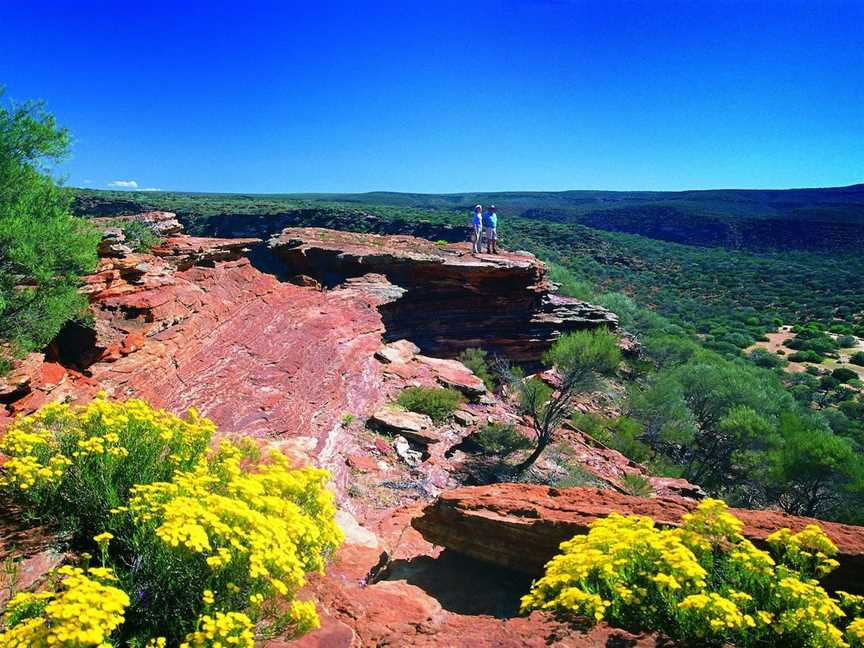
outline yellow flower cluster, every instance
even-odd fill
[[[836,601],[809,574],[826,574],[837,566],[835,546],[816,524],[794,535],[786,528],[768,537],[774,556],[741,537],[742,522],[733,516],[722,501],[707,499],[685,517],[678,529],[658,529],[649,517],[614,515],[595,521],[587,534],[562,543],[561,552],[546,565],[546,573],[522,599],[522,610],[542,609],[592,618],[635,629],[660,630],[683,640],[697,639],[712,644],[733,643],[737,646],[795,645],[816,648],[845,648],[864,645],[864,620],[851,618],[862,613],[864,597],[840,592]]]
[[[858,618],[849,624],[846,630],[846,636],[852,648],[859,648],[864,646],[864,619]]]
[[[201,462],[194,470],[175,473],[173,480],[134,487],[128,508],[129,514],[138,527],[152,527],[156,536],[172,550],[202,555],[212,572],[212,582],[228,582],[224,592],[206,590],[203,595],[205,604],[218,606],[221,593],[230,601],[232,593],[247,591],[249,604],[256,605],[273,596],[292,596],[305,582],[305,573],[323,570],[326,561],[342,540],[342,534],[335,522],[335,507],[332,495],[326,488],[329,472],[314,468],[292,469],[282,453],[273,452],[267,461],[251,467],[241,467],[244,449],[224,439],[214,456]],[[305,614],[301,620],[305,623],[315,615],[314,610],[301,607]]]
[[[65,566],[57,571],[63,578],[60,592],[20,593],[11,600],[7,609],[7,615],[15,615],[19,620],[15,625],[0,633],[0,645],[9,648],[17,648],[97,646],[101,648],[110,648],[109,635],[124,622],[124,612],[130,603],[128,596],[112,584],[116,579],[110,569],[100,568],[83,569]]]
[[[601,620],[609,607],[653,605],[658,592],[696,592],[705,587],[707,572],[698,562],[692,550],[682,542],[682,534],[656,528],[652,519],[642,516],[623,516],[614,514],[594,522],[588,535],[577,536],[561,545],[562,553],[548,562],[546,574],[521,601],[523,610],[536,609],[574,611]]]
[[[837,554],[837,549],[833,542],[825,535],[817,525],[811,524],[795,535],[787,528],[780,529],[769,536],[766,540],[778,554],[782,562],[796,569],[802,573],[822,576],[832,571],[840,564],[832,557]]]
[[[123,461],[132,452],[155,454],[151,461],[166,461],[181,465],[195,460],[206,446],[215,429],[213,422],[199,416],[195,410],[190,410],[186,421],[165,411],[152,409],[144,401],[111,402],[101,396],[85,405],[75,405],[56,403],[47,405],[34,414],[17,420],[6,432],[0,442],[0,453],[7,456],[0,479],[0,488],[14,488],[20,491],[45,490],[57,485],[71,466],[93,460],[106,464]],[[156,447],[158,452],[152,453],[147,449]]]
[[[730,591],[728,598],[716,593],[689,595],[678,604],[678,610],[682,611],[682,622],[689,626],[693,635],[699,638],[715,636],[755,628],[757,623],[752,615],[742,613],[735,601],[746,604],[753,598],[743,592]]]
[[[230,646],[238,648],[254,648],[254,638],[252,622],[246,614],[235,612],[217,612],[213,615],[203,615],[199,620],[199,630],[187,635],[186,641],[181,644],[180,648],[212,648],[216,646]]]

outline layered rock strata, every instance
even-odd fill
[[[288,273],[313,277],[326,287],[334,287],[350,279],[371,273],[384,276],[388,281],[404,290],[404,294],[380,307],[388,339],[410,339],[429,355],[452,357],[468,347],[479,347],[500,352],[517,362],[536,363],[556,337],[566,332],[600,327],[617,328],[617,317],[608,310],[553,293],[545,265],[532,255],[522,252],[504,252],[499,255],[472,255],[467,244],[441,244],[406,236],[384,236],[333,231],[314,228],[288,228],[269,240],[268,245],[285,262]]]

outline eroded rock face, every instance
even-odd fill
[[[442,493],[436,501],[426,507],[422,515],[412,520],[412,525],[431,543],[449,548],[486,562],[521,571],[535,576],[543,573],[545,563],[555,555],[561,542],[587,532],[591,523],[614,512],[649,516],[663,526],[678,526],[683,514],[693,509],[698,502],[683,498],[644,498],[625,495],[613,491],[588,488],[555,489],[544,486],[520,484],[498,484],[488,486],[468,487]],[[831,586],[860,591],[864,588],[864,528],[793,516],[774,511],[730,509],[744,524],[743,535],[758,545],[762,545],[769,534],[784,526],[798,532],[808,524],[817,523],[838,547],[840,566],[826,582]]]
[[[268,242],[269,247],[284,260],[289,273],[313,277],[326,286],[336,286],[349,279],[372,273],[386,277],[389,282],[405,290],[402,296],[381,306],[388,339],[409,338],[428,354],[441,357],[453,357],[465,348],[478,347],[499,351],[516,361],[536,362],[554,339],[564,332],[601,327],[617,328],[617,317],[605,309],[552,293],[545,265],[527,252],[504,252],[499,255],[472,255],[468,243],[442,245],[409,236],[383,236],[307,228],[287,228]]]

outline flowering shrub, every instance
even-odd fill
[[[593,522],[589,533],[561,544],[562,552],[547,564],[546,573],[522,600],[522,610],[540,609],[581,616],[636,630],[659,630],[673,637],[713,645],[759,646],[788,645],[822,648],[864,646],[864,620],[857,618],[864,608],[864,597],[838,591],[833,599],[814,579],[836,568],[836,547],[817,525],[810,525],[796,535],[784,528],[768,537],[770,552],[762,551],[740,535],[742,523],[729,513],[723,501],[707,499],[693,512],[685,515],[679,529],[660,529],[649,517],[613,515]]]
[[[102,529],[111,509],[125,502],[133,485],[169,479],[175,470],[191,468],[203,453],[215,429],[213,423],[190,410],[185,420],[164,411],[154,410],[140,399],[120,403],[98,398],[86,405],[49,404],[33,415],[20,419],[6,433],[0,441],[0,453],[7,456],[0,478],[0,487],[23,503],[25,512],[35,517],[59,522],[62,529],[73,532],[76,541],[87,541]]]
[[[255,635],[300,634],[319,625],[314,602],[293,600],[308,572],[321,571],[342,539],[332,495],[326,488],[328,471],[313,468],[293,469],[281,453],[274,451],[263,457],[253,441],[222,441],[216,449],[207,451],[214,424],[192,412],[184,419],[151,408],[139,400],[113,404],[101,398],[86,406],[53,405],[15,423],[0,443],[0,450],[9,456],[0,473],[0,491],[16,498],[41,522],[60,520],[88,561],[95,553],[100,566],[87,568],[62,567],[59,592],[17,595],[0,621],[0,645],[76,647],[121,645],[136,648],[227,646],[253,647]],[[81,508],[63,512],[73,501]],[[69,491],[89,487],[87,494]]]
[[[117,529],[132,528],[126,553],[146,558],[130,576],[130,591],[139,592],[133,608],[143,626],[169,629],[169,635],[180,636],[190,623],[154,601],[157,597],[176,601],[172,608],[193,609],[201,607],[209,613],[245,609],[252,619],[269,618],[273,632],[290,627],[317,627],[318,620],[313,609],[297,604],[285,611],[278,610],[279,597],[293,598],[308,572],[322,571],[327,560],[343,538],[334,520],[335,508],[331,494],[325,488],[329,473],[315,468],[291,469],[283,455],[274,451],[265,462],[256,460],[257,449],[251,442],[239,445],[223,440],[217,452],[190,471],[177,472],[171,481],[133,487],[128,506],[120,508],[111,523]]]
[[[33,648],[45,646],[108,646],[108,638],[124,620],[124,610],[129,606],[129,597],[116,586],[116,578],[110,569],[96,567],[86,570],[65,565],[58,570],[58,574],[64,577],[59,592],[19,593],[9,602],[6,613],[8,630],[0,632],[0,645],[10,648]]]

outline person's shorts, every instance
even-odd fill
[[[486,227],[486,236],[487,240],[493,241],[497,240],[497,228],[493,227]]]

